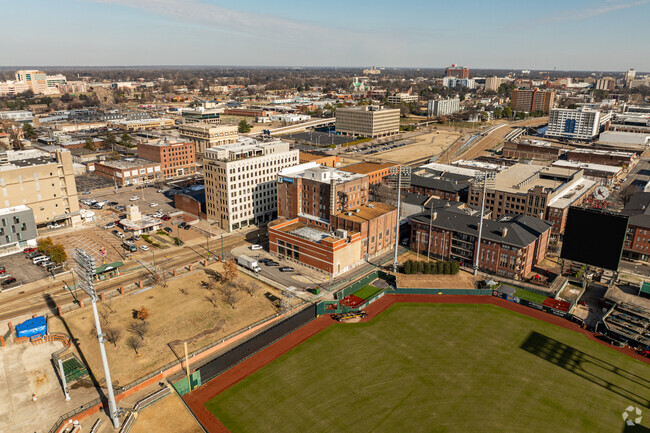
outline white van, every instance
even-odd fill
[[[33,259],[33,264],[37,264],[50,259],[49,258],[48,256],[39,256]]]

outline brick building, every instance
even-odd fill
[[[550,143],[541,141],[530,141],[526,140],[521,142],[505,142],[503,148],[503,156],[508,158],[527,159],[554,161],[558,159],[562,153],[562,149],[557,147],[553,147]]]
[[[629,216],[628,227],[623,249],[623,257],[632,260],[641,260],[647,262],[650,258],[650,192],[640,192],[633,195],[621,213]]]
[[[139,158],[129,158],[116,161],[109,161],[95,162],[94,167],[97,174],[113,181],[118,185],[122,186],[132,184],[138,184],[158,179],[162,177],[162,171],[160,163]]]
[[[235,125],[219,125],[199,122],[179,125],[180,138],[191,141],[195,144],[195,153],[200,155],[204,154],[206,150],[212,147],[236,143],[238,139],[238,127]]]
[[[313,223],[322,227],[328,227],[331,215],[350,210],[368,204],[369,184],[369,179],[366,175],[344,172],[334,168],[319,165],[315,162],[311,162],[284,169],[278,173],[277,193],[278,203],[278,216],[290,219],[299,217],[311,219]]]
[[[162,177],[167,178],[188,175],[196,173],[196,168],[195,145],[190,141],[164,138],[163,140],[152,140],[140,142],[137,145],[138,157],[144,159],[160,163]]]
[[[632,167],[638,162],[639,158],[637,154],[633,152],[613,151],[590,149],[573,149],[566,152],[567,160],[579,162],[601,164],[613,166],[621,166]]]
[[[555,97],[555,91],[543,91],[537,88],[529,90],[525,89],[514,89],[512,92],[510,107],[515,111],[531,112],[538,111],[548,114],[554,105]]]
[[[269,250],[283,259],[293,261],[325,273],[333,277],[348,271],[362,263],[364,258],[360,232],[348,232],[344,230],[337,230],[332,232],[300,222],[297,218],[291,219],[279,218],[268,225],[269,239]]]
[[[452,201],[467,201],[467,198],[470,184],[477,170],[467,169],[459,167],[448,166],[440,164],[429,164],[418,168],[412,173],[410,191],[415,193],[428,195],[434,197]]]
[[[372,185],[377,185],[382,183],[385,177],[389,176],[390,169],[397,166],[393,164],[385,163],[363,162],[343,167],[339,170],[347,172],[366,175],[369,179],[369,183]]]
[[[340,155],[331,155],[327,153],[315,151],[316,152],[310,152],[300,151],[299,156],[299,163],[302,164],[312,162],[314,162],[320,165],[337,168],[340,164]]]
[[[363,252],[370,257],[372,257],[385,253],[394,249],[395,243],[395,231],[397,220],[397,212],[395,207],[379,202],[372,202],[358,208],[346,212],[342,212],[332,217],[331,222],[332,226],[338,230],[345,230],[360,233],[363,244]]]
[[[503,217],[496,221],[484,220],[480,250],[479,270],[514,279],[524,279],[532,271],[533,267],[544,259],[551,234],[551,224],[541,219],[521,215],[514,217]],[[480,217],[466,214],[462,209],[440,207],[413,217],[411,221],[410,245],[412,249],[433,258],[458,261],[464,266],[473,267],[478,247],[478,229]]]

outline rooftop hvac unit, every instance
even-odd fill
[[[339,229],[338,228],[335,232],[336,236],[340,238],[347,238],[347,230]]]

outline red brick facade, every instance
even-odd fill
[[[173,141],[171,142],[143,143],[139,143],[137,148],[139,157],[145,159],[158,162],[160,163],[163,177],[167,178],[184,175],[193,174],[196,172],[196,165],[195,148],[194,143],[187,141]]]

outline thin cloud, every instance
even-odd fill
[[[573,21],[579,21],[599,16],[620,10],[641,6],[650,3],[650,0],[639,0],[635,1],[619,0],[606,0],[605,4],[585,9],[577,10],[569,10],[546,17],[540,20],[538,23],[547,23]]]

